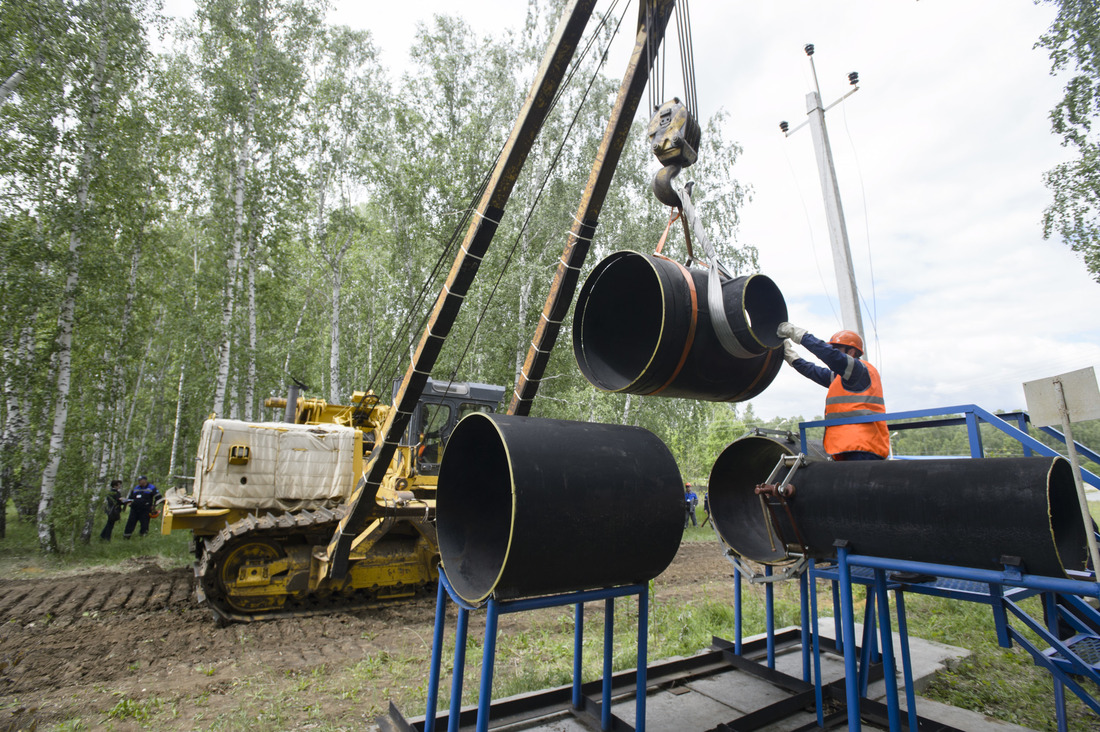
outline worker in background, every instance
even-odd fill
[[[864,349],[861,337],[853,331],[842,330],[833,335],[828,342],[822,341],[806,331],[788,322],[782,322],[777,329],[777,335],[784,339],[784,360],[804,376],[828,388],[825,407],[825,420],[861,415],[884,414],[886,410],[881,379],[876,369],[862,359]],[[884,420],[876,422],[830,426],[825,429],[824,448],[836,461],[886,459],[890,453],[889,431]],[[791,341],[804,347],[829,367],[825,368],[800,358]]]
[[[119,519],[124,508],[123,499],[120,488],[122,484],[121,480],[115,479],[110,482],[109,489],[105,497],[104,505],[104,509],[107,515],[107,522],[100,535],[100,538],[105,541],[110,541],[114,525]]]
[[[685,483],[685,509],[686,511],[684,529],[688,528],[689,522],[693,526],[698,526],[695,512],[698,501],[697,493],[695,494],[690,483]]]
[[[138,523],[141,523],[140,535],[144,537],[148,532],[151,511],[153,511],[159,497],[159,492],[155,485],[149,483],[145,475],[139,477],[138,482],[131,490],[126,500],[129,506],[130,513],[124,531],[123,539],[129,539]]]

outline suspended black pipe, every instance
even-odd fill
[[[466,416],[453,431],[442,459],[437,486],[437,529],[442,564],[455,591],[467,602],[478,603],[492,595],[500,599],[530,597],[645,582],[661,573],[674,558],[683,533],[684,493],[678,467],[669,450],[657,437],[643,428],[476,413]]]
[[[735,402],[754,398],[772,382],[782,365],[782,340],[776,336],[776,327],[788,317],[782,293],[770,278],[757,274],[729,279],[721,284],[725,314],[742,355],[732,356],[717,339],[708,307],[708,278],[706,272],[688,269],[664,257],[621,250],[598,263],[579,293],[573,321],[574,352],[582,374],[597,388],[612,392]]]
[[[782,455],[798,454],[798,445],[754,434],[731,443],[718,458],[710,474],[709,499],[713,524],[723,541],[739,556],[769,565],[790,561],[786,545],[804,541],[811,559],[835,558],[835,540],[848,540],[852,552],[873,556],[996,570],[1003,568],[1003,557],[1019,557],[1026,573],[1064,577],[1067,570],[1083,570],[1088,555],[1084,525],[1079,511],[1071,465],[1061,457],[905,460],[835,462],[813,458],[792,476],[793,494],[787,501],[791,517],[782,506],[769,513],[754,489],[766,480]]]

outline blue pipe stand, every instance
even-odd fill
[[[1100,602],[1100,586],[1087,574],[1076,580],[1024,574],[1008,562],[1003,572],[851,554],[847,542],[839,541],[836,564],[810,564],[810,588],[819,580],[830,581],[839,593],[840,612],[836,635],[854,638],[853,585],[862,584],[868,587],[864,645],[871,641],[866,628],[877,619],[886,691],[886,705],[889,730],[918,729],[904,595],[908,592],[990,605],[999,644],[1008,649],[1014,642],[1029,653],[1036,664],[1051,673],[1054,683],[1054,699],[1059,731],[1067,729],[1065,690],[1069,690],[1100,716],[1100,701],[1096,699],[1100,684],[1100,614],[1085,598]],[[866,691],[867,666],[874,658],[849,642],[843,645],[848,730],[855,732],[861,729],[861,705],[867,706]],[[894,591],[903,678],[908,717],[903,723],[896,683],[896,672],[888,594]],[[820,641],[817,637],[817,601],[811,590],[811,637],[802,632],[813,651],[819,722],[821,726]],[[1045,605],[1046,623],[1031,617],[1019,604],[1023,599],[1039,596]],[[892,571],[928,575],[928,581],[908,582],[889,579]],[[1012,624],[1013,619],[1041,640],[1038,644]]]
[[[648,633],[648,584],[640,584],[505,601],[490,598],[483,606],[473,606],[456,595],[447,578],[444,568],[440,566],[439,583],[430,666],[430,676],[423,732],[434,732],[442,721],[446,719],[448,732],[457,732],[465,718],[461,709],[462,681],[465,668],[465,652],[469,613],[484,608],[487,612],[475,730],[487,732],[492,710],[492,689],[499,615],[573,604],[575,621],[572,698],[573,714],[597,721],[601,730],[634,730],[644,732],[646,708]],[[611,696],[615,598],[638,595],[637,660],[635,692],[636,696],[636,718],[634,728],[613,715]],[[596,702],[582,693],[581,673],[584,603],[603,599],[605,606],[603,655],[603,675],[600,700]],[[447,597],[458,607],[450,707],[447,714],[441,718],[437,712]]]

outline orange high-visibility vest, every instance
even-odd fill
[[[882,414],[886,412],[880,375],[871,364],[863,362],[870,375],[871,385],[863,392],[851,392],[844,388],[841,377],[836,375],[830,386],[826,398],[825,419],[863,415]],[[871,452],[886,458],[890,453],[889,433],[885,421],[867,423],[830,426],[826,428],[824,439],[824,450],[831,455],[843,452],[858,451]]]

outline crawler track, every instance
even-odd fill
[[[233,575],[232,568],[226,569],[226,563],[233,563],[242,553],[270,560],[285,555],[286,547],[306,545],[310,550],[328,543],[344,513],[344,506],[333,510],[323,509],[292,514],[249,516],[226,527],[215,536],[204,540],[202,553],[195,564],[196,598],[210,608],[219,623],[244,622],[290,617],[300,617],[390,605],[418,598],[426,593],[427,586],[408,588],[413,594],[399,599],[381,599],[374,592],[364,589],[337,592],[323,591],[316,592],[296,591],[280,595],[268,595],[257,599],[252,607],[241,607],[250,602],[230,596],[220,578],[224,570]]]

